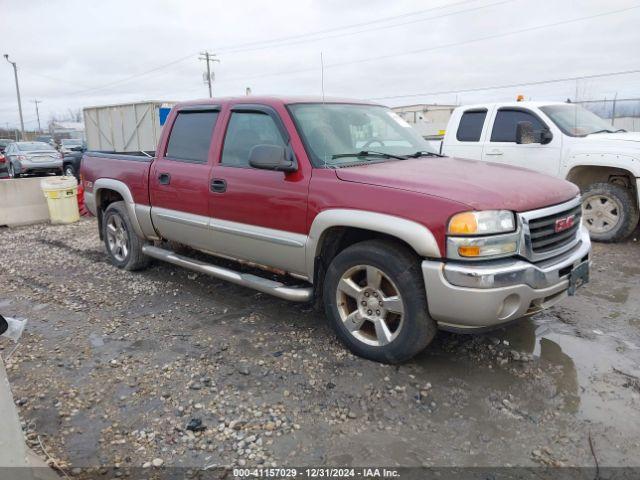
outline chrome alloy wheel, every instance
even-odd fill
[[[128,234],[123,219],[117,214],[115,215],[111,215],[107,221],[106,230],[108,246],[111,253],[117,261],[122,262],[127,258],[130,248]]]
[[[606,195],[598,194],[585,198],[582,205],[583,215],[583,220],[589,230],[595,233],[606,233],[615,228],[620,220],[620,207],[614,199]]]
[[[378,268],[368,265],[359,265],[348,269],[342,276],[337,286],[336,301],[340,318],[346,328],[355,338],[364,343],[373,346],[383,346],[392,342],[399,334],[403,325],[404,311],[403,303],[399,290],[387,275]]]

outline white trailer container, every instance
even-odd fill
[[[168,114],[175,102],[147,101],[134,103],[89,107],[83,109],[87,146],[88,150],[116,152],[124,152],[155,151],[164,124]]]

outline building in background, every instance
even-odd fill
[[[49,134],[53,136],[56,141],[63,139],[67,139],[71,138],[84,140],[85,136],[85,128],[84,123],[80,122],[66,121],[60,121],[54,120],[49,125]]]
[[[427,139],[436,139],[443,136],[451,114],[458,105],[420,104],[394,107],[391,109],[394,111],[417,130],[420,135]]]

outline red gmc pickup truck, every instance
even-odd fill
[[[357,355],[391,364],[409,359],[429,345],[438,328],[467,332],[494,328],[549,307],[589,280],[590,238],[581,223],[580,191],[569,182],[520,168],[445,157],[430,152],[426,143],[408,124],[386,107],[361,101],[244,97],[178,104],[170,113],[154,156],[88,152],[81,161],[86,203],[95,216],[111,262],[120,269],[135,270],[145,267],[152,257],[293,301],[321,300],[338,337]]]

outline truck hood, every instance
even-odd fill
[[[558,204],[571,199],[579,194],[578,188],[569,182],[526,169],[493,163],[446,157],[422,157],[424,158],[377,163],[337,169],[336,174],[340,180],[403,190],[444,198],[467,205],[472,209],[482,210],[491,209],[503,209],[521,212]]]
[[[592,134],[582,138],[587,141],[594,142],[623,142],[621,141],[630,142],[640,142],[640,132],[619,132],[615,133],[606,133]]]

